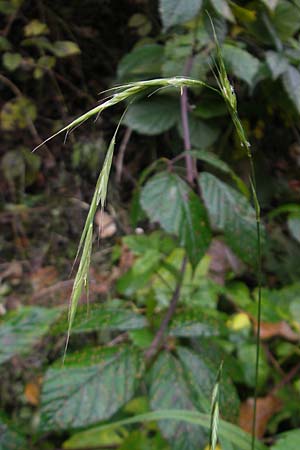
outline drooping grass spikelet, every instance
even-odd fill
[[[68,319],[68,329],[64,357],[65,358],[67,347],[78,304],[82,294],[83,289],[85,289],[88,297],[89,277],[89,271],[92,247],[94,217],[99,205],[103,210],[106,200],[108,183],[112,162],[117,132],[122,121],[125,112],[121,118],[115,131],[107,151],[103,166],[99,175],[94,193],[85,224],[80,240],[75,260],[75,262],[82,248],[82,254],[78,270],[75,278],[70,300]]]
[[[216,450],[217,445],[218,441],[218,436],[219,414],[219,394],[221,377],[222,373],[223,361],[222,361],[219,368],[215,384],[212,393],[211,405],[210,422],[210,429],[209,446],[209,450]]]

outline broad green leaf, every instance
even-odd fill
[[[138,383],[138,379],[143,371],[143,366],[140,353],[130,348],[118,349],[113,348],[101,349],[96,348],[89,352],[80,352],[67,358],[65,366],[55,366],[47,370],[43,385],[41,400],[41,429],[46,430],[55,429],[55,430],[75,428],[89,425],[99,421],[108,419],[133,396]]]
[[[275,444],[270,448],[273,450],[298,450],[299,448],[300,436],[300,428],[288,431],[281,433],[277,436],[277,440]]]
[[[266,51],[266,58],[267,64],[272,74],[272,78],[275,80],[287,70],[289,65],[287,60],[283,54],[276,52],[272,51],[268,51],[267,53]]]
[[[215,153],[203,150],[192,150],[191,152],[192,156],[198,159],[207,163],[213,167],[231,176],[231,177],[235,182],[240,191],[249,198],[249,191],[247,187],[243,181],[239,178],[229,166],[228,164],[223,161],[219,159]]]
[[[289,216],[288,221],[288,228],[291,234],[296,241],[300,243],[300,215],[293,214]]]
[[[192,19],[199,13],[202,5],[202,0],[160,0],[159,5],[159,9],[164,28],[164,29],[168,29],[172,26],[180,24]]]
[[[279,36],[282,40],[286,41],[294,35],[300,28],[300,10],[299,6],[295,5],[294,2],[290,2],[286,0],[281,0],[276,7],[271,17],[273,25]]]
[[[136,79],[142,79],[149,76],[153,77],[157,76],[160,72],[161,66],[163,59],[164,50],[163,46],[156,44],[150,44],[134,48],[131,52],[126,54],[121,60],[118,66],[117,73],[119,81],[128,81]]]
[[[171,421],[184,422],[197,425],[207,429],[208,430],[210,426],[210,415],[188,410],[173,410],[160,410],[139,415],[115,422],[111,422],[108,424],[102,425],[94,429],[103,430],[113,428],[117,428],[121,426],[139,423],[157,421]],[[239,450],[249,450],[251,447],[251,435],[238,427],[223,420],[220,420],[219,429],[219,433],[222,438],[231,443]],[[256,439],[255,444],[255,450],[267,450],[268,448],[263,443]],[[196,445],[197,449],[199,446],[199,441]],[[184,445],[182,449],[186,448]]]
[[[203,352],[201,355],[193,351],[184,347],[180,347],[176,350],[183,369],[184,377],[190,392],[191,398],[197,410],[205,412],[209,411],[212,391],[214,387],[217,373],[221,360],[215,364],[210,358],[205,356]],[[231,381],[227,371],[223,371],[220,389],[220,411],[223,418],[232,422],[236,422],[239,414],[239,401],[236,390]],[[224,354],[223,358],[227,356]]]
[[[186,250],[193,266],[195,267],[205,253],[209,245],[211,238],[211,234],[205,210],[199,198],[193,192],[186,183],[173,173],[163,172],[150,179],[142,189],[140,200],[143,208],[146,212],[151,222],[158,222],[165,231],[176,235],[180,238],[180,243]]]
[[[152,276],[158,269],[162,260],[164,256],[158,250],[149,248],[135,262],[133,266],[124,275],[119,278],[117,282],[117,286],[118,292],[122,294],[127,296],[131,296],[137,291],[145,286],[149,281]]]
[[[199,176],[199,181],[203,198],[209,214],[211,225],[217,230],[223,232],[226,242],[239,257],[248,264],[255,264],[256,260],[257,244],[256,215],[254,209],[243,195],[211,174],[204,172]],[[265,229],[262,228],[262,234]]]
[[[214,311],[205,310],[201,308],[196,308],[194,309],[186,310],[182,313],[178,313],[173,319],[170,326],[169,334],[173,336],[184,337],[209,336],[216,336],[226,333],[226,328],[223,321],[221,320],[220,313],[214,315]]]
[[[53,52],[55,56],[63,58],[66,57],[74,55],[80,53],[80,49],[76,43],[72,41],[66,41],[68,40],[64,41],[55,41],[53,45]]]
[[[214,126],[204,121],[200,120],[191,113],[189,116],[189,124],[191,145],[195,148],[205,149],[209,147],[215,143],[219,135],[220,130]],[[178,128],[181,136],[183,136],[182,122],[178,122]]]
[[[25,307],[17,311],[11,313],[4,317],[0,322],[0,364],[8,360],[15,355],[21,355],[29,352],[33,346],[48,330],[52,322],[57,318],[60,313],[57,309],[50,309],[38,307]]]
[[[12,71],[16,70],[20,65],[22,61],[22,57],[21,54],[17,53],[13,53],[7,52],[3,54],[2,61],[4,66],[7,70]]]
[[[123,238],[123,242],[134,254],[139,255],[143,255],[147,250],[152,249],[157,250],[164,254],[168,254],[175,248],[176,244],[173,238],[166,234],[160,230],[158,230],[148,235],[128,235]]]
[[[232,22],[235,22],[235,20],[231,10],[228,4],[229,2],[226,0],[210,0],[212,5],[216,12],[226,19]]]
[[[164,96],[156,96],[135,103],[130,106],[124,118],[123,122],[130,128],[139,133],[147,135],[155,135],[163,133],[175,125],[180,114],[179,111],[179,100]]]
[[[253,344],[245,344],[243,343],[238,350],[238,358],[242,368],[244,375],[244,382],[252,388],[255,386],[255,372],[256,350],[256,346]],[[267,363],[265,354],[262,350],[260,353],[259,366],[259,371],[258,386],[259,388],[264,386],[270,374],[270,368]]]
[[[211,395],[218,368],[214,367],[203,358],[201,358],[194,352],[183,347],[177,349],[178,359],[167,353],[162,353],[154,364],[151,374],[150,403],[153,410],[169,408],[196,410],[205,412],[209,412]],[[195,429],[192,425],[182,424],[178,427],[174,422],[163,422],[159,425],[163,434],[169,441],[173,449],[188,448],[195,448],[197,442],[201,447],[201,441],[206,442],[206,432]],[[238,399],[235,390],[228,379],[223,380],[221,399],[221,413],[233,420],[237,417],[238,411]]]
[[[166,409],[183,409],[196,411],[191,398],[191,393],[184,379],[182,367],[178,359],[168,353],[165,352],[160,354],[151,371],[150,402],[151,408],[155,410]],[[199,447],[204,446],[207,441],[207,433],[203,429],[184,422],[179,423],[164,420],[159,423],[160,428],[163,435],[170,443],[173,450],[193,450]],[[209,410],[209,401],[206,409]]]
[[[86,311],[82,310],[78,312],[74,321],[71,333],[82,333],[100,330],[120,330],[120,331],[140,329],[147,326],[147,321],[143,316],[128,309],[124,309],[124,307],[118,308],[109,307],[109,303],[107,306],[94,307],[87,315]]]
[[[222,48],[222,52],[226,67],[229,73],[234,75],[238,78],[246,82],[251,86],[255,76],[257,74],[259,67],[259,60],[253,56],[245,50],[235,46],[229,44],[225,44]]]
[[[298,69],[290,65],[283,75],[282,79],[284,88],[288,96],[294,105],[298,113],[300,113],[300,73]]]
[[[28,445],[26,442],[24,437],[16,431],[9,427],[5,421],[0,417],[0,450],[24,450],[28,449]]]

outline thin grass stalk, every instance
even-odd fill
[[[261,295],[262,281],[262,262],[260,212],[260,206],[257,196],[256,181],[256,177],[250,143],[248,141],[244,129],[238,116],[236,96],[234,90],[229,81],[227,75],[224,62],[213,24],[212,25],[216,44],[217,56],[217,82],[230,114],[242,147],[245,149],[250,165],[250,182],[252,193],[253,204],[255,208],[256,218],[257,244],[257,267],[258,289],[257,325],[256,342],[255,375],[254,402],[252,428],[251,450],[255,450],[255,436],[257,413],[258,380],[259,374],[260,342],[261,315],[262,303]]]

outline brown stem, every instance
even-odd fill
[[[184,274],[187,262],[187,258],[186,255],[183,259],[182,264],[180,271],[180,275],[170,303],[169,307],[165,316],[161,323],[160,327],[153,340],[150,346],[145,354],[146,360],[149,361],[156,353],[160,346],[162,340],[166,331],[168,325],[175,312],[179,299],[183,276]]]
[[[275,386],[274,387],[270,393],[270,394],[274,395],[277,391],[285,385],[287,384],[296,376],[300,369],[300,363],[299,363],[291,369],[282,379],[279,383]]]

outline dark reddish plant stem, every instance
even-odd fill
[[[146,352],[145,355],[147,361],[151,360],[151,358],[155,355],[159,348],[163,339],[169,323],[174,314],[179,300],[182,283],[183,276],[186,268],[187,260],[186,255],[183,259],[182,264],[180,271],[180,275],[170,303],[169,307],[165,316],[150,346]]]

